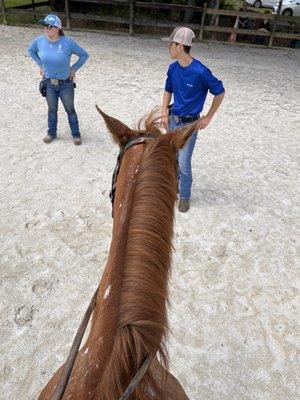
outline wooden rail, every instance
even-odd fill
[[[233,34],[239,34],[257,36],[262,36],[270,38],[267,45],[269,48],[272,47],[274,38],[278,38],[300,40],[300,33],[290,33],[276,32],[277,27],[283,24],[292,24],[300,26],[300,17],[291,17],[285,16],[269,13],[261,13],[227,10],[211,9],[207,9],[206,14],[217,15],[229,16],[242,17],[246,17],[254,19],[264,19],[268,20],[272,23],[272,27],[270,32],[266,32],[258,30],[245,29],[214,26],[206,25],[202,27],[204,31],[213,32],[217,32]]]
[[[300,33],[291,32],[287,33],[275,31],[279,26],[285,24],[291,29],[298,24],[300,28],[300,17],[289,17],[267,13],[261,13],[207,8],[207,3],[202,7],[177,4],[172,4],[153,2],[129,0],[65,0],[65,12],[56,14],[66,19],[66,25],[67,29],[71,29],[72,25],[72,21],[81,20],[107,22],[123,24],[128,25],[130,35],[134,34],[134,28],[138,26],[148,26],[160,28],[173,28],[179,24],[168,20],[162,21],[157,21],[153,18],[148,18],[137,16],[136,9],[161,10],[192,11],[202,13],[200,24],[187,24],[192,30],[199,31],[198,36],[199,41],[204,40],[204,32],[214,32],[230,34],[240,34],[250,36],[260,36],[268,38],[268,47],[272,47],[274,38],[280,38],[300,40]],[[268,19],[272,25],[271,32],[267,32],[258,30],[219,26],[210,25],[206,24],[206,15],[234,17],[247,17],[250,19]],[[128,17],[118,17],[70,12],[70,3],[77,3],[75,2],[103,5],[124,6],[128,7]],[[37,8],[45,3],[36,3],[32,0],[31,10],[27,9],[16,8],[16,7],[5,9],[4,4],[4,0],[0,0],[0,9],[2,13],[3,24],[7,24],[7,14],[31,14],[35,16],[43,16],[44,12],[37,11]]]

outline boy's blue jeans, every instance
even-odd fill
[[[191,195],[192,177],[192,170],[191,163],[193,151],[196,143],[198,131],[195,131],[188,140],[183,148],[178,151],[177,158],[179,166],[179,175],[178,173],[179,181],[179,190],[180,198],[186,200],[190,199]],[[172,118],[172,116],[170,116],[169,126],[169,130],[173,130],[181,127],[186,125],[180,122],[175,122]]]
[[[58,102],[59,98],[60,98],[67,113],[70,127],[73,138],[80,137],[79,127],[77,115],[74,106],[74,86],[73,82],[68,82],[58,85],[54,85],[47,81],[46,99],[48,106],[48,135],[55,138],[57,134],[57,122]]]

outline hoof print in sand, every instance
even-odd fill
[[[17,325],[20,326],[24,326],[30,323],[30,321],[32,321],[34,314],[36,310],[34,306],[28,306],[22,305],[16,310],[14,319]]]
[[[52,283],[48,281],[44,280],[38,280],[33,284],[32,289],[32,291],[37,295],[42,295],[50,291],[52,287]]]

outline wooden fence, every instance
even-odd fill
[[[137,14],[138,9],[151,10],[190,11],[201,13],[202,17],[198,24],[184,23],[184,25],[189,27],[196,32],[199,41],[204,40],[204,32],[211,32],[215,38],[218,33],[232,35],[247,35],[255,38],[257,36],[266,37],[267,47],[272,47],[275,38],[280,38],[292,40],[300,40],[300,35],[299,31],[300,23],[300,17],[288,17],[277,14],[267,13],[237,11],[207,8],[207,2],[203,7],[175,4],[171,4],[145,1],[127,0],[65,0],[65,11],[55,13],[65,19],[67,29],[72,29],[72,22],[77,20],[106,22],[122,24],[128,25],[129,34],[134,34],[136,26],[144,26],[162,28],[172,28],[179,25],[178,23],[169,21],[157,21],[152,18],[144,18]],[[225,16],[235,20],[239,17],[247,17],[252,20],[261,20],[265,19],[269,20],[271,27],[271,31],[263,31],[252,29],[242,29],[234,27],[222,26],[206,23],[209,15],[217,18]],[[120,17],[100,15],[86,14],[75,12],[70,12],[70,3],[85,3],[103,5],[123,6],[128,7],[128,18]],[[51,1],[36,4],[31,0],[32,5],[30,10],[18,7],[8,8],[4,8],[4,0],[0,0],[0,6],[2,10],[3,23],[7,23],[7,14],[31,14],[37,17],[42,17],[46,13],[36,10],[40,5],[51,4]],[[281,32],[277,31],[278,27],[285,26],[285,30],[289,30],[289,32]],[[294,30],[298,25],[298,31]]]

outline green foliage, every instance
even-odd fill
[[[29,15],[19,15],[7,14],[6,17],[7,23],[13,25],[18,25],[33,24],[36,22],[33,16]]]
[[[239,9],[244,3],[243,1],[239,0],[221,0],[220,7],[222,9],[235,10],[239,10]]]
[[[4,4],[6,8],[8,8],[22,5],[31,4],[31,0],[4,0]],[[34,0],[35,3],[37,4],[37,3],[45,1],[46,0]]]

